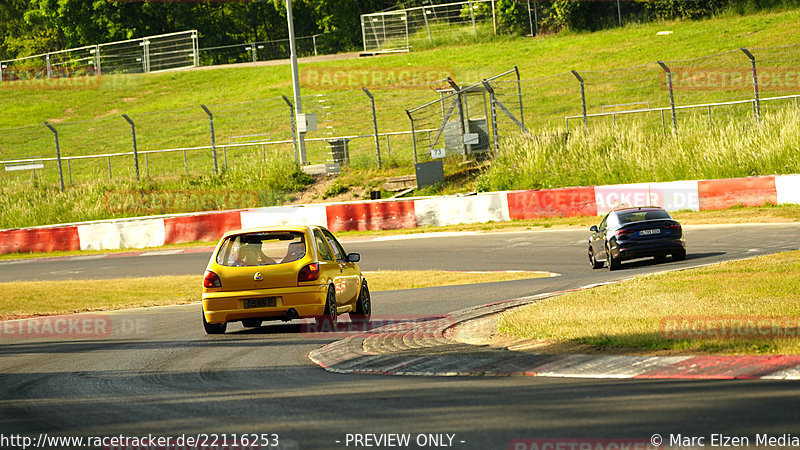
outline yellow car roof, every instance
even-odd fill
[[[305,232],[314,227],[323,227],[319,226],[291,225],[282,225],[278,226],[256,227],[237,230],[232,230],[225,233],[222,237],[224,238],[233,235],[250,233],[269,232]]]

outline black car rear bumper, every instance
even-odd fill
[[[651,240],[644,242],[619,242],[611,248],[611,252],[614,258],[621,260],[627,260],[648,257],[667,255],[676,252],[685,252],[685,241],[681,239],[665,239],[663,240]]]

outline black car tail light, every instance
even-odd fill
[[[212,271],[206,271],[203,280],[203,284],[205,288],[221,288],[221,281],[218,275]]]
[[[313,263],[305,266],[298,272],[298,282],[303,282],[314,281],[319,278],[319,263]]]
[[[618,237],[623,236],[634,233],[636,231],[634,230],[624,229],[620,229],[616,231],[615,234]]]

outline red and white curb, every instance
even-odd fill
[[[714,180],[697,180],[656,183],[574,187],[554,189],[491,192],[468,195],[456,195],[402,199],[286,206],[117,219],[17,229],[0,230],[0,254],[84,250],[136,249],[199,241],[216,241],[224,232],[236,229],[277,225],[323,225],[334,231],[386,230],[557,217],[592,216],[602,215],[619,205],[634,206],[659,205],[670,211],[689,210],[695,211],[725,209],[735,206],[759,206],[767,204],[800,204],[800,175],[772,175],[768,176]]]

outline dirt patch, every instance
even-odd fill
[[[331,176],[321,176],[314,176],[315,182],[305,190],[297,194],[296,198],[291,202],[287,204],[293,205],[315,203],[340,202],[360,200],[369,198],[369,190],[359,186],[346,186],[339,177]],[[332,195],[331,193],[339,190],[344,187],[347,187],[345,191]]]
[[[65,122],[71,118],[71,116],[74,116],[74,109],[72,108],[68,108],[64,111],[64,115],[60,118],[53,118],[47,119],[48,122],[53,123],[61,123]]]
[[[100,115],[94,117],[95,120],[100,119],[106,118],[108,117],[122,115],[123,111],[119,109],[113,109],[111,110],[106,112]]]

